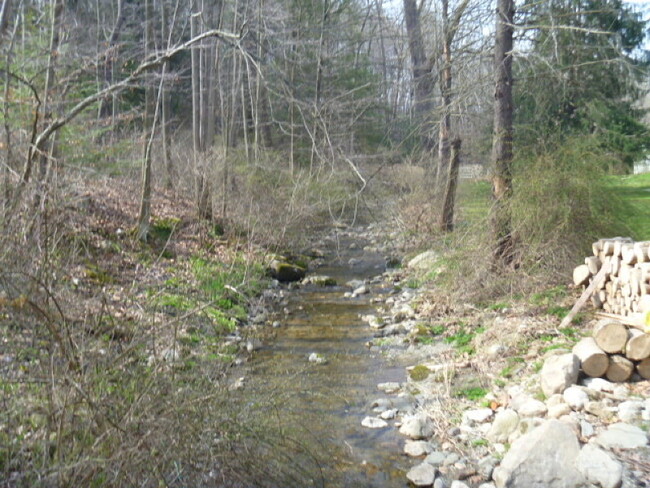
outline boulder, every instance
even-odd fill
[[[302,280],[306,274],[305,268],[283,261],[275,259],[269,264],[269,272],[272,277],[280,282],[293,282]]]
[[[422,253],[409,260],[407,267],[412,269],[421,270],[425,271],[431,269],[436,263],[438,259],[438,255],[434,250],[430,250]]]
[[[410,482],[419,487],[425,487],[432,486],[434,482],[436,474],[436,469],[430,464],[426,463],[422,463],[417,465],[409,470],[406,476]]]
[[[575,463],[580,451],[578,439],[572,430],[564,424],[556,420],[548,420],[536,429],[516,440],[502,461],[501,465],[494,470],[493,478],[497,488],[572,488],[585,487],[586,483],[583,475],[577,468]]]
[[[399,431],[401,434],[416,440],[430,438],[434,432],[434,428],[433,424],[429,418],[425,413],[418,413],[416,415],[405,417]]]
[[[576,383],[580,369],[580,363],[578,358],[574,354],[570,353],[557,356],[552,356],[546,359],[541,371],[541,386],[545,395],[549,397],[557,393],[561,393],[570,386]]]
[[[582,473],[586,480],[603,488],[618,488],[622,485],[623,466],[609,454],[601,449],[591,444],[586,444],[581,450],[578,456],[577,461],[578,470]]]
[[[488,440],[494,443],[502,443],[507,442],[508,438],[516,429],[520,420],[519,415],[513,410],[507,409],[497,413],[491,427],[486,436]]]

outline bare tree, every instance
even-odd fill
[[[494,66],[495,74],[495,99],[492,156],[493,173],[492,180],[494,204],[492,210],[491,219],[492,233],[495,244],[493,259],[496,266],[503,266],[512,264],[514,257],[514,245],[511,225],[511,221],[507,203],[512,191],[513,129],[513,83],[512,68],[513,34],[514,30],[513,21],[515,9],[514,0],[498,0],[497,7]]]
[[[433,149],[433,140],[428,133],[430,120],[433,107],[433,93],[434,81],[432,73],[435,59],[427,57],[422,33],[421,16],[424,4],[423,0],[418,6],[417,0],[403,0],[404,16],[408,38],[409,51],[411,59],[413,84],[414,110],[417,122],[421,124],[424,135],[425,146],[429,149]]]

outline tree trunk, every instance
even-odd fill
[[[2,36],[4,36],[6,30],[9,23],[8,21],[11,7],[11,0],[2,0],[2,3],[0,5],[0,47],[3,42]]]
[[[174,173],[174,167],[171,155],[171,142],[169,134],[170,112],[170,98],[166,80],[162,77],[160,87],[161,92],[160,96],[161,100],[161,130],[163,163],[165,170],[165,187],[170,190],[173,189]],[[171,47],[171,40],[170,33],[172,30],[172,26],[167,26],[168,18],[164,1],[160,3],[161,23],[161,30],[162,44],[166,50]],[[166,61],[163,65],[162,73],[166,75],[169,63]]]
[[[147,240],[150,228],[151,212],[152,184],[152,150],[161,103],[162,89],[164,81],[167,63],[164,63],[161,72],[161,78],[158,90],[157,100],[155,102],[155,110],[153,115],[151,129],[145,145],[142,166],[142,189],[139,214],[137,226],[137,238],[143,242]]]
[[[104,65],[104,87],[110,86],[114,81],[114,67],[117,56],[117,45],[123,24],[126,18],[125,12],[123,6],[125,0],[117,0],[117,11],[115,23],[110,35]],[[109,98],[103,99],[100,103],[99,114],[100,118],[107,118],[115,115],[114,106],[114,101],[117,95],[113,95]]]
[[[508,200],[512,192],[513,128],[513,79],[512,74],[513,20],[515,8],[513,0],[497,0],[497,12],[494,67],[495,71],[495,100],[492,157],[493,171],[492,179],[494,204],[492,210],[491,219],[492,233],[495,246],[493,257],[493,263],[497,268],[514,264],[514,246]]]
[[[408,44],[412,67],[414,106],[414,113],[418,122],[424,124],[423,131],[426,149],[432,149],[433,143],[428,133],[429,129],[428,125],[433,106],[433,101],[432,97],[433,91],[432,65],[427,60],[421,28],[421,15],[416,0],[403,0],[404,16],[408,39]]]
[[[458,138],[451,143],[451,164],[449,165],[449,169],[443,203],[443,207],[440,225],[441,230],[445,232],[451,232],[453,228],[455,198],[458,176],[458,170],[460,162],[460,158],[459,156],[461,144],[461,140]]]
[[[438,150],[438,164],[436,172],[436,192],[444,184],[443,175],[447,174],[450,164],[450,141],[451,119],[451,97],[452,79],[451,50],[452,34],[450,31],[448,7],[448,0],[442,0],[443,40],[443,64],[442,75],[440,79],[440,84],[442,99],[442,116],[439,129]],[[443,223],[446,218],[443,215]]]

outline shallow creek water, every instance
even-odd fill
[[[376,306],[370,303],[371,298],[387,291],[378,285],[370,285],[371,293],[354,298],[345,298],[344,293],[351,290],[344,284],[351,279],[364,279],[381,274],[385,270],[382,256],[349,249],[350,240],[342,240],[338,245],[344,252],[327,256],[325,265],[315,272],[337,279],[338,287],[308,286],[288,293],[288,315],[283,319],[275,337],[253,356],[247,376],[246,391],[263,395],[271,393],[281,401],[281,409],[292,422],[301,422],[305,445],[320,449],[319,456],[329,461],[322,467],[325,487],[402,487],[407,485],[404,475],[406,461],[401,454],[403,440],[392,423],[384,429],[370,429],[360,426],[364,417],[372,414],[371,402],[377,398],[389,396],[377,389],[377,383],[405,380],[404,365],[389,362],[380,355],[369,351],[366,344],[372,337],[372,330],[360,319],[361,315],[374,312]],[[326,358],[327,364],[308,363],[308,356],[314,352]],[[359,261],[353,265],[348,264],[350,257]]]

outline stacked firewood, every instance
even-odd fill
[[[575,268],[573,278],[576,286],[589,285],[586,291],[590,296],[594,306],[605,311],[596,315],[602,318],[596,323],[591,337],[584,338],[574,347],[573,352],[580,360],[584,373],[592,377],[604,376],[611,381],[619,382],[628,380],[635,371],[642,377],[650,380],[650,330],[648,322],[650,315],[650,242],[635,242],[627,238],[600,239],[593,244],[593,256],[587,257],[584,264]]]
[[[592,247],[594,255],[586,258],[584,264],[575,268],[573,275],[574,282],[576,286],[587,284],[598,272],[602,267],[606,267],[604,279],[601,280],[591,298],[595,307],[614,314],[626,316],[631,314],[650,310],[650,242],[635,242],[627,238],[616,238],[612,239],[602,239],[594,243]]]

